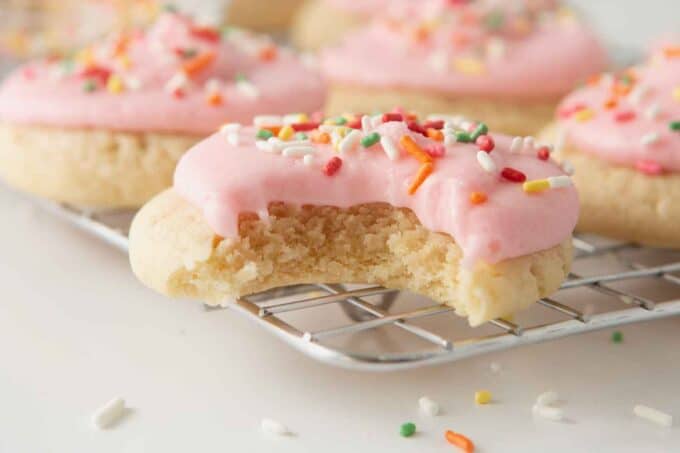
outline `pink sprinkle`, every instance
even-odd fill
[[[476,143],[480,150],[490,153],[495,147],[495,143],[492,137],[488,135],[482,135],[477,138]]]
[[[437,144],[431,144],[424,148],[424,151],[429,155],[434,158],[439,158],[444,157],[446,153],[446,149],[445,146],[439,143],[435,143]]]
[[[621,111],[623,112],[618,112],[615,116],[615,120],[618,122],[627,122],[632,120],[635,119],[636,115],[634,111]]]
[[[30,67],[25,67],[22,72],[24,78],[28,80],[32,80],[35,79],[36,75],[34,68]]]
[[[635,163],[635,168],[642,173],[647,175],[654,176],[659,175],[663,173],[663,168],[658,162],[650,160],[640,160]]]

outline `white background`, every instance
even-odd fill
[[[625,344],[612,345],[607,331],[480,357],[449,365],[392,374],[370,374],[334,369],[306,358],[230,311],[207,312],[197,303],[169,301],[142,287],[133,277],[123,254],[83,235],[4,191],[0,191],[0,251],[0,271],[3,293],[0,310],[0,452],[202,452],[454,452],[442,439],[444,429],[455,429],[475,439],[481,452],[680,452],[680,428],[663,429],[632,417],[632,405],[641,402],[680,416],[680,318],[624,328]],[[678,23],[678,1],[577,1],[599,15],[593,20],[623,44],[636,45]],[[555,423],[531,418],[531,405],[536,395],[547,389],[558,390],[567,400],[568,423]],[[96,431],[89,426],[91,412],[117,394],[124,397],[133,409],[114,430]],[[280,419],[298,434],[292,438],[270,439],[259,432],[261,417]],[[417,413],[416,400],[426,393],[444,406],[444,416],[423,420]],[[495,404],[476,408],[472,393],[481,387],[493,391]],[[408,441],[397,436],[400,423],[410,420],[417,424],[421,433]],[[488,370],[492,360],[504,366],[497,376]]]

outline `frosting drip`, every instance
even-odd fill
[[[578,203],[576,190],[567,183],[548,190],[546,178],[554,177],[563,183],[569,181],[559,166],[542,154],[538,157],[532,146],[529,153],[512,152],[510,137],[485,135],[474,144],[468,132],[451,132],[450,124],[438,124],[439,132],[415,132],[418,126],[404,121],[381,121],[364,117],[358,125],[359,119],[350,120],[349,126],[323,125],[320,131],[297,133],[287,141],[277,138],[267,129],[231,125],[196,146],[183,157],[176,170],[174,189],[203,212],[206,220],[216,233],[224,237],[237,237],[239,213],[265,213],[270,202],[284,202],[296,205],[327,205],[345,208],[361,204],[382,202],[412,210],[424,226],[431,230],[450,234],[462,249],[467,263],[482,261],[493,263],[547,249],[568,239],[577,221]],[[290,130],[278,127],[273,130],[280,136],[290,135]],[[473,123],[461,126],[468,129],[484,127]],[[470,143],[452,143],[453,136]],[[522,184],[518,174],[527,178],[527,184]],[[430,164],[429,173],[422,170]],[[534,191],[539,186],[546,190]],[[424,175],[420,185],[415,184]]]
[[[677,43],[663,43],[656,46],[647,62],[641,66],[631,68],[619,74],[607,74],[594,78],[585,86],[569,95],[562,103],[558,112],[558,122],[565,139],[581,150],[617,164],[633,167],[649,175],[680,171],[680,47]]]
[[[380,87],[406,87],[458,94],[515,98],[540,98],[561,96],[586,77],[603,69],[606,63],[605,53],[593,33],[568,10],[552,0],[503,2],[493,1],[455,2],[439,0],[395,1],[367,27],[352,33],[338,47],[326,50],[322,55],[322,69],[332,81]]]
[[[162,15],[148,31],[113,36],[96,45],[84,49],[71,58],[30,62],[10,75],[0,89],[0,120],[14,122],[71,127],[102,127],[116,130],[184,132],[194,134],[208,134],[227,121],[249,121],[260,111],[284,113],[293,109],[312,111],[322,107],[325,95],[325,86],[317,72],[307,68],[290,51],[278,47],[267,37],[253,35],[237,29],[218,30],[200,25],[183,15],[169,12]]]

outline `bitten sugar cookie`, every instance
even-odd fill
[[[193,148],[178,164],[174,186],[144,206],[133,222],[130,238],[130,257],[133,270],[144,283],[166,295],[196,298],[217,305],[225,299],[298,283],[370,283],[411,290],[452,306],[473,325],[515,312],[556,290],[568,273],[571,259],[571,233],[578,215],[578,197],[568,178],[540,147],[539,151],[527,140],[524,154],[508,137],[489,135],[487,126],[453,118],[419,122],[413,115],[393,113],[371,117],[350,115],[319,122],[302,119],[293,124],[284,118],[260,117],[253,126],[230,125]]]
[[[278,47],[268,38],[233,29],[223,32],[203,26],[178,13],[165,12],[148,31],[117,35],[84,49],[72,58],[34,61],[16,70],[0,87],[0,175],[11,186],[56,200],[95,207],[137,207],[171,184],[175,163],[187,149],[227,121],[250,121],[260,111],[283,113],[291,110],[310,111],[323,107],[325,86],[316,72],[307,68],[288,50]]]
[[[646,64],[615,74],[606,74],[592,79],[587,85],[568,96],[559,108],[557,122],[544,135],[560,142],[558,158],[570,161],[576,171],[574,178],[581,195],[582,210],[578,228],[585,231],[655,246],[680,247],[680,46],[677,41],[656,49]]]
[[[438,113],[452,113],[474,118],[482,118],[495,130],[514,135],[533,135],[549,123],[560,98],[586,77],[605,69],[605,53],[589,28],[558,2],[549,0],[500,2],[494,1],[452,2],[439,0],[407,1],[393,1],[394,6],[375,16],[371,25],[350,33],[339,46],[322,51],[320,60],[322,71],[330,82],[329,100],[326,108],[329,115],[347,111],[369,112],[389,109],[396,104],[423,114]]]

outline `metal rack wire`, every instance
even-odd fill
[[[534,307],[512,319],[496,319],[474,330],[450,308],[415,295],[378,286],[302,285],[241,298],[228,305],[303,353],[328,364],[354,369],[377,371],[391,371],[453,361],[476,355],[523,345],[536,343],[621,325],[680,315],[680,252],[650,249],[594,237],[579,236],[573,240],[576,251],[574,270],[557,294],[538,301]],[[131,214],[123,212],[88,212],[69,206],[40,202],[46,209],[122,250],[127,250],[127,234]]]

